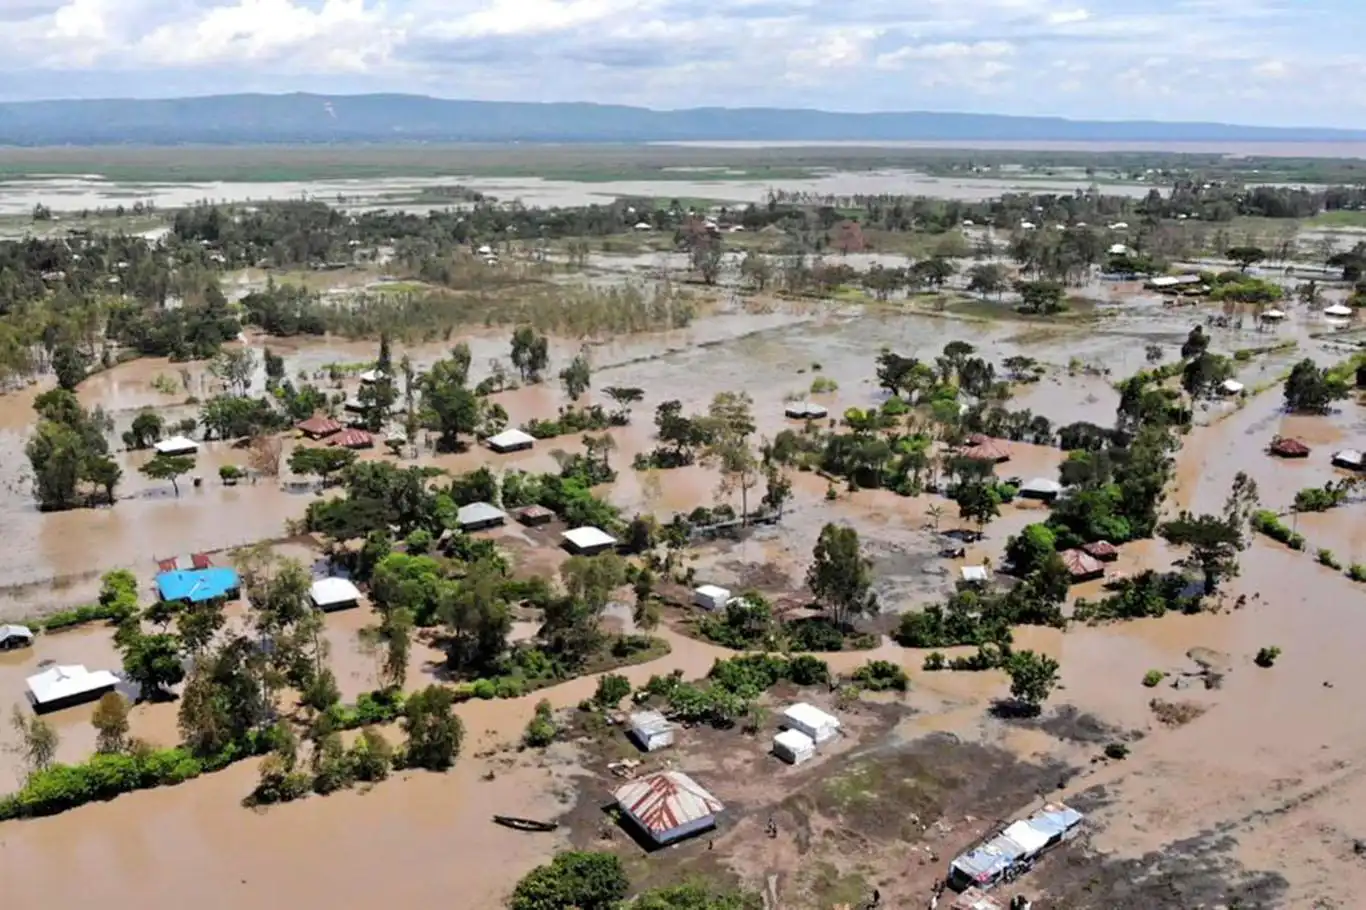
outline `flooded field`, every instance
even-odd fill
[[[699,198],[738,203],[760,202],[774,189],[819,195],[902,194],[981,201],[1007,192],[1068,193],[1086,189],[1090,181],[1083,176],[1073,180],[1010,180],[933,177],[909,171],[885,171],[834,173],[810,179],[785,178],[773,181],[718,179],[583,182],[532,177],[484,177],[461,173],[455,160],[449,175],[440,177],[263,182],[127,183],[92,176],[13,179],[0,183],[0,216],[28,215],[38,203],[60,213],[148,202],[163,210],[183,207],[204,201],[223,203],[309,198],[332,203],[344,198],[344,207],[358,209],[383,207],[419,211],[450,207],[450,202],[419,202],[424,189],[457,183],[505,202],[520,202],[528,206],[579,206],[608,203],[619,197]],[[1147,185],[1107,186],[1107,193],[1141,198],[1151,188]]]
[[[455,770],[443,775],[408,772],[376,787],[254,812],[239,806],[257,778],[251,760],[177,787],[132,794],[47,819],[0,824],[0,873],[9,907],[79,906],[101,895],[119,908],[315,906],[398,902],[496,908],[520,875],[568,844],[621,852],[640,881],[673,880],[692,869],[772,891],[780,907],[827,909],[840,895],[878,886],[894,908],[918,906],[948,857],[995,822],[1058,795],[1095,814],[1085,842],[1051,857],[1012,889],[1078,910],[1187,910],[1195,906],[1348,907],[1366,888],[1366,867],[1357,856],[1366,784],[1359,772],[1366,722],[1353,703],[1366,675],[1354,652],[1366,629],[1366,589],[1313,562],[1313,547],[1330,547],[1345,561],[1366,561],[1366,504],[1297,518],[1312,548],[1304,554],[1258,538],[1215,611],[1106,626],[1020,630],[1015,643],[1059,658],[1063,684],[1039,720],[999,720],[988,709],[1008,691],[1004,673],[924,672],[924,653],[881,638],[875,650],[829,655],[832,670],[845,673],[873,657],[901,664],[913,679],[910,694],[846,704],[847,738],[811,765],[774,772],[765,737],[690,729],[670,758],[705,781],[732,807],[716,837],[647,856],[620,836],[601,838],[610,745],[589,735],[541,754],[510,751],[541,697],[566,710],[593,694],[596,680],[581,678],[522,698],[461,704],[468,739]],[[1046,367],[1041,382],[1019,387],[1011,404],[1054,422],[1112,424],[1118,397],[1113,382],[1146,365],[1145,346],[1157,343],[1172,360],[1187,332],[1216,308],[1171,309],[1129,286],[1097,291],[1094,316],[1051,323],[856,305],[782,303],[707,316],[688,329],[594,345],[593,401],[607,385],[642,387],[631,426],[612,430],[619,481],[598,491],[625,510],[668,515],[715,501],[718,476],[700,467],[635,473],[630,460],[653,447],[653,409],[674,398],[696,413],[719,391],[748,391],[762,437],[785,429],[784,399],[810,396],[836,414],[881,403],[873,362],[882,347],[931,361],[950,340],[969,340],[991,362],[1023,353]],[[227,488],[216,469],[244,457],[228,443],[207,443],[179,495],[136,472],[147,453],[117,453],[125,477],[116,507],[42,515],[32,505],[23,452],[36,388],[0,398],[0,521],[9,557],[0,566],[0,616],[26,616],[93,599],[101,571],[128,566],[149,586],[156,558],[282,538],[316,493],[284,491],[276,480]],[[695,549],[691,563],[699,580],[797,597],[817,534],[827,521],[856,526],[874,566],[882,609],[892,616],[942,598],[966,564],[999,563],[1008,537],[1042,516],[1044,506],[1013,503],[958,560],[940,558],[940,530],[961,526],[952,503],[876,490],[828,494],[826,479],[800,472],[782,524]],[[1337,477],[1327,459],[1337,447],[1366,447],[1366,408],[1350,399],[1329,417],[1285,417],[1276,380],[1299,358],[1338,359],[1319,339],[1320,319],[1302,311],[1273,331],[1209,327],[1213,350],[1224,352],[1294,339],[1297,349],[1240,363],[1239,380],[1264,393],[1202,409],[1183,444],[1166,510],[1219,511],[1237,471],[1254,477],[1265,508],[1287,510],[1297,490]],[[102,372],[80,386],[82,403],[107,409],[121,432],[144,406],[173,418],[195,413],[184,400],[209,388],[203,365],[143,360]],[[106,627],[41,635],[32,649],[0,656],[0,709],[20,700],[24,678],[49,661],[116,669],[119,659]],[[326,618],[329,660],[347,700],[376,686],[375,614],[365,605]],[[581,451],[578,433],[515,455],[422,453],[419,462],[457,471],[482,465],[554,471],[556,450]],[[269,343],[291,374],[374,357],[373,343],[300,339]],[[635,684],[673,670],[701,677],[724,651],[662,626],[670,654],[623,672]],[[545,535],[510,527],[493,533],[520,568],[551,573],[563,557]],[[555,415],[564,395],[555,382],[495,395],[515,424]],[[1064,454],[1056,449],[1012,442],[999,477],[1054,477]],[[56,713],[63,761],[80,760],[94,747],[90,707]],[[136,706],[132,734],[163,745],[177,740],[175,702]],[[1169,568],[1179,555],[1153,540],[1124,547],[1118,569]],[[505,330],[470,335],[474,380],[508,350]],[[867,779],[888,783],[896,813],[879,815],[839,787]],[[526,835],[489,824],[491,814],[565,819],[556,835]],[[410,655],[409,689],[435,678],[444,654],[423,642]],[[1298,436],[1315,449],[1305,462],[1275,461],[1263,451],[1274,435]],[[1154,711],[1154,698],[1185,705],[1190,722],[1172,726]],[[422,368],[446,352],[436,344],[396,350]],[[0,753],[0,791],[18,785],[18,756]],[[1271,670],[1253,665],[1253,653],[1272,644],[1285,653]],[[320,551],[294,538],[278,550],[311,563]],[[1131,751],[1123,762],[1100,759],[1105,744],[1124,741]],[[1125,896],[1100,903],[1087,884],[1099,880]],[[874,823],[905,825],[910,812],[924,824],[887,837]],[[1070,598],[1100,596],[1100,581],[1074,586]],[[552,362],[566,363],[577,344],[557,340]],[[1158,689],[1140,683],[1153,668],[1170,674]],[[762,836],[766,817],[781,825],[778,838]],[[1190,862],[1153,865],[1163,851]],[[811,395],[817,375],[835,389]]]

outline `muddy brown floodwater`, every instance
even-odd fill
[[[1366,632],[1366,588],[1276,544],[1256,540],[1216,612],[1070,630],[1021,629],[1017,643],[1059,657],[1063,681],[1043,719],[1028,725],[991,719],[986,709],[1009,688],[1002,673],[924,673],[924,655],[884,640],[874,651],[832,655],[832,667],[847,671],[873,656],[901,663],[912,676],[911,717],[877,734],[876,749],[921,748],[945,732],[1043,767],[1080,769],[1063,792],[1095,812],[1089,842],[1028,876],[1023,885],[1070,908],[1188,908],[1147,890],[1127,863],[1194,843],[1231,869],[1277,877],[1280,898],[1256,906],[1349,907],[1366,888],[1366,867],[1352,848],[1366,833],[1366,781],[1360,773],[1366,726],[1355,695],[1366,686],[1366,664],[1355,655]],[[380,902],[496,908],[519,876],[586,831],[533,837],[489,824],[491,813],[550,818],[602,793],[598,766],[499,760],[487,751],[517,740],[539,698],[566,709],[594,692],[588,677],[516,700],[464,703],[465,756],[448,775],[406,773],[376,787],[252,813],[238,804],[256,782],[254,761],[173,788],[133,794],[51,818],[0,825],[0,873],[7,907],[77,907],[95,900],[117,908],[367,905]],[[652,447],[651,414],[667,398],[700,411],[717,391],[744,389],[754,398],[760,434],[784,429],[782,401],[824,375],[839,387],[817,398],[835,413],[880,402],[871,363],[882,346],[930,359],[950,340],[968,339],[990,360],[1024,353],[1049,366],[1043,382],[1020,389],[1014,403],[1054,421],[1111,423],[1117,398],[1111,383],[1143,365],[1146,344],[1178,345],[1202,310],[1174,311],[1127,291],[1107,293],[1096,322],[1049,325],[862,310],[773,309],[704,319],[688,330],[596,346],[594,386],[640,386],[646,394],[630,427],[613,430],[620,480],[600,491],[623,508],[667,514],[713,500],[718,478],[702,468],[636,474],[627,468],[633,455]],[[283,493],[273,482],[225,489],[215,471],[241,454],[218,442],[201,450],[202,486],[175,495],[135,471],[145,454],[121,452],[127,498],[112,509],[45,515],[34,510],[23,476],[23,439],[31,420],[32,391],[0,399],[0,521],[10,558],[0,564],[0,614],[18,615],[91,598],[103,570],[128,565],[149,585],[153,558],[283,536],[285,520],[301,516],[312,494]],[[857,526],[876,567],[879,597],[889,612],[914,609],[948,592],[960,565],[999,560],[1008,536],[1043,514],[1039,506],[1010,505],[960,562],[938,558],[930,499],[865,490],[826,501],[824,480],[799,473],[783,525],[697,549],[697,577],[736,587],[757,582],[772,595],[799,594],[811,546],[828,520]],[[1167,509],[1218,510],[1238,470],[1255,477],[1268,508],[1287,508],[1296,490],[1332,478],[1327,456],[1335,447],[1366,446],[1366,413],[1355,402],[1324,418],[1286,417],[1275,390],[1202,411],[1180,454]],[[106,628],[42,635],[32,650],[0,657],[0,707],[19,699],[24,679],[46,660],[113,668],[118,661]],[[125,426],[139,407],[190,412],[151,384],[159,374],[178,380],[181,366],[142,360],[87,380],[79,394]],[[374,617],[365,607],[326,618],[330,659],[347,698],[374,686],[375,660],[365,641]],[[1214,350],[1228,351],[1295,337],[1300,350],[1240,365],[1239,379],[1257,389],[1305,355],[1328,359],[1309,318],[1275,333],[1213,328]],[[1343,560],[1366,561],[1366,516],[1360,503],[1297,521],[1312,545],[1333,548]],[[670,655],[624,672],[635,684],[674,669],[700,677],[725,651],[663,629]],[[580,449],[578,436],[540,443],[533,451],[501,458],[479,450],[421,460],[456,470],[479,465],[553,470],[553,449]],[[373,356],[372,344],[296,340],[276,344],[290,373]],[[550,384],[499,394],[514,423],[553,414],[563,395]],[[563,557],[529,532],[510,528],[497,532],[522,568],[551,572]],[[63,761],[81,759],[94,744],[87,708],[56,714]],[[1054,476],[1062,452],[1014,443],[1001,476]],[[132,732],[160,744],[175,742],[175,703],[136,706]],[[1125,547],[1118,568],[1169,567],[1179,555],[1155,540]],[[1303,464],[1274,461],[1262,449],[1277,434],[1303,437],[1316,451]],[[1103,903],[1077,881],[1135,881],[1139,901]],[[507,356],[505,331],[471,337],[476,379],[491,356]],[[425,644],[414,647],[408,686],[434,678],[442,654]],[[1153,698],[1182,703],[1194,720],[1173,729],[1153,714]],[[1127,761],[1092,763],[1107,740],[1129,741]],[[738,846],[728,860],[748,875],[764,857]],[[1285,652],[1270,670],[1252,665],[1256,649],[1273,644]],[[1220,687],[1207,689],[1191,654],[1219,667]],[[1019,790],[994,794],[1000,806],[1033,801],[1024,775]],[[18,784],[17,760],[0,757],[0,788]],[[203,364],[189,364],[188,394],[204,391]],[[444,344],[411,349],[419,365],[442,355]],[[1152,668],[1172,674],[1155,690],[1139,683]],[[891,884],[908,888],[933,872],[928,866]],[[316,553],[293,541],[281,551],[311,561]],[[735,831],[754,824],[739,806]],[[1097,597],[1098,582],[1071,595]],[[958,524],[950,507],[940,527]],[[575,346],[556,343],[561,361]]]

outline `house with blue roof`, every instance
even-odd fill
[[[155,577],[160,598],[165,601],[195,603],[217,600],[235,600],[240,594],[240,577],[233,568],[211,567],[197,570],[178,570],[163,572]]]

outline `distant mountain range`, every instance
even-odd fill
[[[1088,121],[1038,117],[930,112],[844,113],[778,108],[699,108],[665,111],[626,106],[583,103],[522,103],[451,100],[415,95],[381,94],[343,96],[240,94],[157,100],[66,100],[0,103],[0,145],[211,144],[478,142],[636,143],[666,141],[986,141],[1337,142],[1366,141],[1366,130],[1258,127],[1211,123],[1167,123],[1151,121]]]

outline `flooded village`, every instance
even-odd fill
[[[581,197],[519,207],[488,187],[421,216],[304,201],[190,206],[143,236],[80,228],[73,213],[25,226],[51,246],[1,241],[0,381],[0,624],[32,633],[0,653],[0,872],[8,906],[219,907],[439,902],[465,907],[783,908],[1350,908],[1366,890],[1366,726],[1353,700],[1366,678],[1355,648],[1366,629],[1366,301],[1358,236],[1246,213],[1252,189],[1177,185],[1159,194],[989,186],[954,199],[806,187],[743,205],[674,198],[642,185],[591,209]],[[48,711],[43,688],[80,667],[118,677]],[[1323,191],[1268,189],[1315,209]]]

